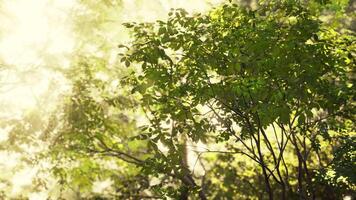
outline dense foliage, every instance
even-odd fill
[[[40,112],[31,112],[26,119],[2,123],[13,125],[8,143],[15,149],[31,143],[47,146],[27,158],[29,163],[46,161],[46,168],[52,172],[61,187],[57,198],[64,198],[69,190],[74,191],[77,199],[303,199],[341,199],[347,196],[355,197],[356,184],[355,117],[355,33],[345,27],[349,16],[343,18],[346,1],[285,1],[258,1],[255,6],[241,4],[225,3],[205,13],[189,13],[183,9],[171,9],[166,20],[145,23],[133,22],[124,24],[131,36],[130,42],[118,45],[120,62],[111,61],[111,36],[87,34],[92,30],[85,14],[78,18],[79,26],[87,37],[83,38],[78,51],[80,55],[74,58],[70,69],[62,71],[72,85],[71,92],[65,96],[49,119],[42,121]],[[95,1],[87,1],[86,5],[91,9],[107,10],[108,5],[117,6],[118,2],[114,1],[96,6]],[[109,11],[95,17],[99,24],[96,30],[104,25]],[[104,182],[109,185],[108,190],[92,191],[97,182]],[[98,54],[92,55],[85,50],[86,45],[98,50]],[[335,14],[327,21],[322,19],[324,14]],[[39,179],[38,184],[45,188],[49,183]],[[97,37],[97,44],[89,44]]]
[[[204,199],[233,199],[238,198],[257,199],[336,199],[355,190],[355,178],[353,174],[355,168],[354,133],[354,81],[353,74],[355,46],[353,34],[347,31],[339,32],[318,19],[317,13],[302,4],[292,2],[263,4],[253,11],[233,4],[226,4],[206,14],[189,14],[181,9],[170,11],[168,20],[151,23],[126,23],[125,26],[131,30],[134,39],[128,46],[120,45],[123,51],[121,61],[129,68],[125,76],[117,77],[121,82],[109,91],[110,84],[95,80],[91,71],[92,67],[84,65],[84,77],[76,82],[65,120],[67,124],[58,144],[65,147],[57,152],[67,155],[68,151],[85,156],[97,155],[100,161],[94,161],[92,157],[87,158],[101,169],[106,155],[120,166],[122,170],[108,170],[117,185],[116,195],[127,198],[163,198],[188,199],[188,197]],[[138,122],[127,113],[135,110],[137,114],[145,114],[146,121]],[[141,124],[140,129],[135,131],[136,123]],[[126,91],[121,95],[116,91]],[[78,154],[74,160],[78,163]],[[126,189],[120,188],[123,183]]]

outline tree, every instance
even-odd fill
[[[226,4],[205,15],[197,14],[192,16],[180,9],[171,12],[168,20],[154,23],[127,23],[126,27],[130,28],[134,38],[127,50],[123,55],[122,62],[137,69],[123,82],[132,87],[132,92],[141,94],[141,103],[151,123],[143,129],[142,138],[146,139],[155,157],[146,160],[142,171],[152,174],[169,174],[181,182],[180,198],[185,199],[191,193],[197,193],[201,199],[206,199],[209,192],[205,176],[201,177],[201,187],[197,183],[197,179],[186,164],[184,154],[188,139],[195,143],[200,141],[208,144],[215,141],[224,145],[224,151],[209,150],[201,153],[222,153],[230,155],[230,161],[234,160],[234,154],[241,154],[254,161],[263,178],[265,191],[269,199],[279,198],[284,199],[295,194],[300,199],[316,199],[316,190],[320,185],[314,180],[316,172],[325,167],[321,158],[320,142],[333,141],[343,132],[351,141],[354,126],[346,130],[344,125],[354,120],[353,89],[354,80],[353,73],[355,45],[351,34],[337,32],[319,20],[317,16],[305,5],[291,1],[279,3],[267,3],[254,10],[245,9],[233,4]],[[297,163],[287,163],[287,150],[291,151],[288,156],[295,156]],[[161,142],[168,151],[164,152],[160,146]],[[336,135],[329,135],[332,130]],[[319,163],[314,162],[319,158]]]
[[[43,135],[50,143],[50,155],[54,166],[52,170],[64,186],[77,192],[77,198],[109,198],[139,199],[144,198],[211,199],[337,199],[355,191],[354,162],[355,128],[353,124],[355,111],[353,100],[355,43],[353,32],[341,29],[333,23],[319,21],[323,6],[312,1],[301,3],[293,1],[274,2],[262,3],[253,10],[229,3],[204,14],[189,14],[182,9],[172,10],[167,20],[153,23],[125,23],[134,38],[128,45],[120,45],[122,66],[109,64],[108,51],[113,44],[108,44],[105,37],[99,37],[97,46],[104,44],[104,56],[82,56],[67,73],[73,84],[72,93],[65,96],[65,103],[50,121],[55,122],[53,127]],[[92,194],[91,189],[96,180],[112,180],[112,190],[105,194]],[[98,19],[98,24],[104,23],[107,16],[105,12]],[[96,5],[89,1],[89,8],[96,9]],[[84,41],[97,41],[89,37]],[[104,6],[97,9],[108,9]]]

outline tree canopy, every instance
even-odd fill
[[[191,176],[192,172],[182,162],[188,137],[194,145],[200,141],[204,143],[223,143],[224,153],[227,161],[233,162],[236,158],[233,154],[241,154],[252,160],[259,169],[255,169],[264,181],[265,193],[261,195],[270,199],[277,198],[285,199],[294,194],[302,199],[310,198],[315,199],[318,185],[314,180],[315,175],[325,165],[320,157],[321,142],[344,140],[343,136],[354,138],[350,134],[353,128],[345,125],[354,121],[353,85],[354,81],[352,73],[354,65],[354,35],[345,33],[339,33],[321,22],[308,7],[293,2],[262,4],[257,10],[249,10],[234,4],[227,4],[204,15],[189,15],[183,10],[172,11],[167,22],[159,21],[154,24],[143,24],[127,23],[126,27],[131,28],[134,36],[133,42],[121,60],[128,66],[138,63],[140,71],[123,81],[132,87],[132,92],[141,94],[141,103],[149,116],[150,124],[144,128],[144,138],[151,140],[155,156],[153,160],[161,166],[167,166],[166,173],[174,173],[187,189],[197,189],[200,195],[212,195],[216,198],[233,197],[238,193],[230,187],[223,193],[218,192],[214,194],[210,188],[220,188],[205,182],[209,169],[204,174],[201,186],[185,182],[186,176]],[[334,175],[334,180],[343,180],[346,187],[352,188],[354,183],[352,176]],[[287,164],[286,157],[296,157],[297,162]],[[169,151],[163,153],[158,146],[160,141]],[[231,174],[226,173],[224,183],[231,181]],[[351,161],[353,156],[349,154],[349,167],[355,168]],[[216,167],[210,166],[210,170],[214,171]],[[237,174],[239,169],[231,168]],[[209,149],[204,153],[215,151]],[[314,163],[318,158],[320,163]]]
[[[11,145],[17,151],[22,144],[41,144],[45,147],[29,159],[32,164],[45,163],[43,170],[49,169],[60,189],[55,198],[71,199],[64,195],[70,190],[75,193],[74,199],[298,199],[342,199],[347,196],[354,198],[356,189],[355,112],[355,34],[350,23],[351,15],[347,9],[349,1],[306,1],[288,0],[284,1],[267,1],[225,2],[205,12],[188,12],[183,8],[171,9],[166,18],[152,22],[123,22],[129,37],[122,44],[109,42],[120,36],[122,29],[110,30],[106,25],[108,16],[114,16],[119,3],[115,1],[104,1],[97,7],[90,1],[80,3],[98,14],[93,20],[99,25],[93,28],[86,14],[78,16],[78,28],[84,27],[77,37],[84,36],[69,69],[60,70],[71,84],[71,92],[64,94],[48,119],[41,118],[41,112],[30,112],[27,118],[3,122],[13,126],[10,139],[6,145]],[[109,185],[107,190],[92,190],[99,182]],[[46,187],[50,182],[38,176],[38,187]],[[99,31],[103,26],[103,34],[93,35],[87,33],[93,30]],[[97,49],[97,53],[91,54],[90,47]],[[119,56],[113,59],[113,52]]]

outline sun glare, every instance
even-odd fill
[[[3,66],[0,72],[0,77],[2,84],[0,99],[3,105],[9,108],[3,113],[1,117],[12,115],[15,116],[24,110],[36,105],[38,97],[47,90],[48,85],[53,76],[53,72],[49,69],[53,66],[46,62],[46,57],[55,57],[63,62],[58,64],[63,67],[67,67],[68,63],[65,56],[71,53],[74,45],[71,29],[71,25],[68,18],[68,12],[74,5],[73,0],[38,0],[34,1],[22,0],[3,1],[4,15],[1,20],[2,24],[2,36],[0,39],[0,57]]]
[[[50,50],[50,53],[57,53],[62,54],[69,53],[73,46],[73,42],[70,31],[70,25],[64,11],[71,7],[70,1],[50,1],[40,0],[36,1],[20,0],[16,0],[14,1],[8,1],[4,2],[4,9],[6,13],[6,20],[10,22],[10,27],[6,27],[7,30],[0,43],[0,53],[2,58],[6,63],[14,65],[24,65],[28,66],[41,64],[41,54],[43,50]]]
[[[69,67],[68,57],[72,53],[74,46],[74,40],[69,17],[69,13],[71,9],[75,5],[73,0],[12,0],[2,2],[2,11],[0,21],[0,81],[1,85],[0,90],[0,119],[21,119],[26,110],[29,110],[41,104],[40,108],[44,110],[45,105],[42,105],[41,97],[48,91],[51,84],[56,84],[56,91],[50,91],[54,94],[60,91],[65,84],[63,77],[53,70],[54,67]],[[32,178],[36,170],[29,168],[17,169],[21,162],[19,155],[5,151],[0,154],[0,171],[5,172],[0,174],[0,180],[5,179],[9,179],[12,186],[12,195],[16,195],[21,194],[25,187],[32,184]],[[6,141],[8,138],[9,127],[0,129],[0,142]],[[46,199],[40,197],[39,194],[33,194],[31,199]],[[54,63],[60,66],[51,66]],[[47,62],[54,59],[53,63]],[[3,184],[0,187],[8,187]]]

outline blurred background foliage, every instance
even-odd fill
[[[263,172],[256,162],[237,152],[243,147],[222,130],[225,125],[209,114],[199,119],[200,123],[190,126],[182,122],[190,117],[182,112],[190,106],[163,99],[157,104],[147,95],[157,95],[154,90],[146,92],[142,85],[131,82],[134,77],[146,81],[166,81],[157,74],[145,72],[138,58],[124,59],[139,48],[132,44],[150,40],[141,35],[146,29],[148,34],[158,34],[156,39],[165,34],[173,36],[177,33],[157,29],[169,20],[185,20],[190,18],[203,26],[209,25],[204,16],[229,19],[229,11],[226,17],[222,11],[231,7],[218,7],[223,3],[235,3],[248,10],[255,10],[278,1],[167,0],[84,0],[62,1],[50,0],[33,1],[18,0],[11,2],[0,1],[1,18],[0,33],[0,92],[1,105],[0,124],[0,198],[5,199],[184,199],[203,199],[203,194],[209,199],[268,199]],[[314,152],[307,160],[312,183],[307,183],[308,176],[301,181],[307,186],[302,197],[298,191],[298,157],[293,146],[287,146],[283,154],[285,167],[280,172],[288,176],[288,199],[313,198],[308,187],[312,187],[316,199],[342,199],[346,197],[355,198],[355,151],[354,100],[355,12],[356,2],[351,0],[329,0],[287,1],[287,5],[298,5],[307,9],[310,15],[320,20],[327,33],[323,39],[335,47],[337,56],[348,53],[343,60],[348,82],[347,112],[319,123],[311,132],[317,132],[314,138],[302,137],[307,150]],[[172,121],[181,122],[183,130],[191,128],[192,133],[174,135],[171,139],[166,133],[171,131]],[[274,199],[281,199],[282,191],[278,182],[272,180],[270,184],[274,191]],[[303,122],[318,117],[316,112],[306,111]],[[268,146],[261,150],[268,157],[267,162],[271,165],[273,159]],[[343,37],[348,38],[350,43],[336,42]],[[272,146],[277,149],[278,141],[271,139]],[[159,88],[169,91],[169,87],[164,85]],[[270,127],[265,130],[272,135],[273,131]],[[177,94],[184,102],[185,95]],[[209,111],[204,104],[201,110]],[[335,99],[335,106],[342,104]],[[183,40],[178,48],[185,45]],[[231,21],[221,21],[228,25]],[[176,11],[170,9],[185,8]],[[147,47],[155,50],[153,45]],[[215,6],[220,8],[211,11]],[[291,17],[289,23],[294,24]],[[152,25],[157,20],[162,21]]]

